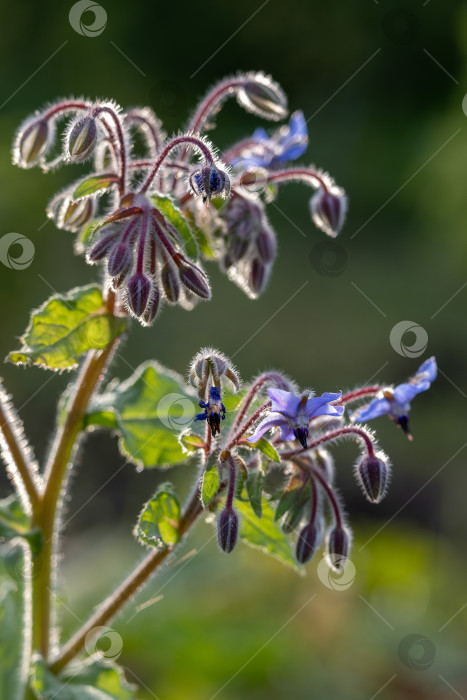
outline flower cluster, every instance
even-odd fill
[[[263,128],[256,129],[251,137],[232,146],[220,156],[203,134],[212,124],[224,101],[234,95],[243,108],[261,118],[277,121],[287,116],[287,100],[280,86],[262,72],[250,72],[227,78],[218,84],[202,99],[184,133],[169,139],[155,114],[149,108],[122,110],[115,102],[72,99],[58,102],[29,117],[17,132],[13,153],[13,162],[23,168],[38,166],[46,171],[65,163],[92,162],[92,172],[56,195],[49,204],[48,214],[59,228],[77,233],[76,251],[85,254],[89,264],[103,264],[107,288],[113,290],[121,307],[147,325],[152,323],[165,302],[191,308],[197,301],[210,299],[210,285],[200,259],[218,260],[222,270],[252,298],[261,294],[267,283],[276,254],[276,237],[266,215],[266,204],[273,199],[280,184],[299,179],[317,189],[310,201],[313,222],[330,236],[336,236],[343,224],[346,208],[346,196],[327,174],[312,167],[289,167],[290,163],[305,153],[308,141],[306,121],[301,111],[293,112],[289,122],[270,134]],[[57,149],[61,129],[64,133],[61,148]]]
[[[341,392],[326,392],[317,397],[311,390],[299,391],[293,382],[277,371],[262,374],[251,384],[238,405],[227,434],[220,435],[220,423],[227,417],[220,386],[230,371],[228,358],[210,348],[196,356],[190,372],[199,381],[204,378],[203,391],[208,399],[199,401],[205,412],[197,415],[195,421],[205,420],[208,424],[208,435],[216,437],[216,443],[205,445],[207,469],[210,453],[217,462],[220,478],[220,485],[216,503],[222,505],[217,518],[218,541],[224,552],[232,552],[239,535],[240,523],[234,502],[258,497],[258,483],[261,497],[274,506],[276,519],[286,536],[295,537],[296,560],[303,564],[309,561],[323,541],[330,566],[342,570],[349,555],[352,537],[337,489],[334,465],[329,446],[343,439],[354,438],[359,448],[359,455],[354,466],[354,476],[368,501],[379,503],[387,491],[391,467],[390,460],[380,448],[374,433],[366,427],[355,424],[387,413],[406,431],[411,398],[427,389],[436,376],[436,361],[433,357],[424,362],[412,379],[391,389],[378,385],[361,387],[345,394]],[[345,416],[348,404],[375,396],[368,406],[363,406]],[[218,383],[212,386],[205,383],[215,375]]]

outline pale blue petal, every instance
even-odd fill
[[[391,412],[391,403],[385,398],[375,398],[370,403],[359,408],[354,411],[351,416],[352,420],[356,422],[364,422]]]
[[[296,417],[301,400],[301,398],[296,396],[290,392],[275,388],[268,388],[268,394],[272,403],[271,409],[272,411],[281,413],[291,418]]]
[[[421,380],[421,381],[414,383],[404,383],[397,386],[394,390],[394,398],[397,403],[402,405],[406,403],[411,402],[416,395],[430,388],[430,381]]]
[[[436,379],[437,375],[437,365],[436,360],[434,356],[432,356],[423,363],[419,368],[414,378],[416,380],[419,375],[424,374],[427,381],[431,383]]]
[[[314,397],[307,400],[303,413],[306,417],[311,418],[320,415],[325,415],[338,416],[342,415],[344,411],[344,407],[340,406],[332,406],[330,403],[337,400],[341,397],[342,392],[334,393],[326,392],[320,397]]]
[[[279,414],[271,413],[261,421],[257,427],[255,431],[247,440],[248,442],[253,443],[257,442],[267,431],[274,427],[281,427],[284,425],[288,425],[284,417]]]

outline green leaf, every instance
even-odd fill
[[[252,443],[242,440],[241,445],[254,449],[258,449],[268,457],[272,460],[276,462],[280,462],[280,458],[275,448],[269,441],[264,438],[260,438],[256,443]]]
[[[161,195],[154,195],[152,199],[155,205],[160,211],[166,219],[176,230],[178,234],[178,241],[186,254],[191,258],[196,260],[198,256],[198,247],[196,239],[187,220],[181,211],[170,197]]]
[[[282,526],[283,530],[287,533],[291,533],[298,525],[304,513],[306,506],[310,503],[311,491],[310,483],[292,489],[284,493],[279,501],[275,515],[276,522],[285,514],[285,517]]]
[[[86,419],[86,424],[116,428],[121,437],[120,448],[124,456],[141,467],[149,467],[170,465],[186,461],[187,457],[178,438],[180,432],[192,425],[197,409],[196,399],[185,386],[183,378],[155,362],[144,363],[126,382],[118,383],[108,391],[97,397]]]
[[[261,470],[257,468],[257,470],[249,472],[246,484],[246,488],[252,509],[258,518],[262,518],[262,493],[264,477]]]
[[[212,500],[218,490],[220,482],[218,468],[216,462],[211,463],[213,464],[207,466],[203,476],[201,492],[202,505],[206,508]]]
[[[77,366],[79,357],[90,349],[103,349],[115,338],[126,330],[127,324],[125,319],[112,316],[106,311],[100,287],[95,284],[73,289],[65,295],[55,295],[32,313],[29,325],[21,339],[22,347],[18,350],[9,354],[6,359],[16,364],[31,364],[55,370],[71,369]]]
[[[241,516],[240,529],[240,537],[248,544],[253,547],[258,548],[271,555],[279,559],[284,563],[299,571],[300,569],[294,558],[289,540],[279,527],[274,521],[274,511],[268,502],[263,497],[262,504],[262,517],[260,520],[253,510],[249,501],[236,501],[235,506]]]
[[[38,554],[42,548],[43,542],[43,538],[41,530],[36,527],[31,529],[28,516],[25,513],[17,496],[13,495],[5,499],[0,501],[0,539],[7,540],[11,540],[16,537],[20,537],[27,541],[34,554]]]
[[[0,698],[7,700],[22,700],[27,682],[27,673],[29,665],[29,646],[27,637],[30,624],[30,620],[25,608],[26,593],[25,588],[27,577],[23,575],[24,567],[30,555],[26,553],[26,546],[19,544],[15,546],[7,545],[0,545]]]
[[[31,670],[31,679],[30,684],[35,696],[39,700],[136,700],[136,688],[128,684],[124,677],[122,669],[112,662],[95,660],[78,665],[70,665],[60,677],[56,677],[48,669],[43,660],[40,658],[35,660]]]
[[[168,482],[160,485],[152,499],[146,503],[139,517],[134,533],[138,540],[144,544],[160,547],[174,544],[179,540],[180,536],[178,530],[180,515],[180,503],[174,491],[171,483]]]
[[[72,194],[73,199],[77,200],[105,192],[113,184],[118,183],[119,177],[113,173],[107,173],[109,174],[92,175],[80,181]]]
[[[193,452],[199,449],[205,449],[206,445],[203,439],[198,435],[194,433],[187,433],[180,436],[180,441],[183,447],[189,452]]]

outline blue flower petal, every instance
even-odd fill
[[[261,142],[262,141],[269,141],[269,135],[266,130],[262,127],[258,127],[254,132],[251,138],[252,138],[253,141]]]
[[[269,388],[268,393],[272,403],[271,409],[272,411],[281,413],[291,418],[296,417],[301,399],[290,392],[275,388]]]
[[[357,422],[364,422],[391,412],[391,402],[385,398],[375,398],[370,403],[359,408],[354,411],[351,416],[352,421]]]
[[[267,431],[274,427],[288,426],[286,419],[282,415],[275,413],[271,413],[263,419],[257,427],[254,433],[248,439],[247,437],[247,442],[254,443],[258,441]]]
[[[419,368],[414,378],[416,380],[419,375],[424,374],[427,381],[431,383],[436,379],[437,375],[437,365],[436,360],[434,356],[432,356],[423,363]]]
[[[425,381],[421,381],[417,383],[404,383],[397,386],[394,390],[394,399],[397,403],[402,405],[411,402],[416,395],[421,392],[425,391],[430,388],[430,382]]]
[[[341,397],[342,392],[335,393],[329,392],[324,392],[321,397],[315,397],[308,399],[303,413],[306,417],[310,418],[321,415],[341,416],[344,412],[344,406],[332,406],[330,403],[337,400]]]

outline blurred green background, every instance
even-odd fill
[[[436,354],[442,372],[429,393],[416,400],[412,418],[413,444],[383,418],[374,425],[395,466],[389,494],[379,507],[366,505],[352,478],[353,445],[336,448],[338,477],[354,532],[355,583],[344,591],[327,590],[316,574],[319,555],[304,578],[242,545],[228,558],[217,551],[210,525],[201,524],[184,548],[203,550],[182,564],[172,563],[143,593],[138,602],[164,597],[135,615],[133,604],[114,625],[124,641],[121,662],[142,681],[141,698],[182,699],[284,698],[451,698],[467,694],[465,663],[466,591],[466,394],[467,203],[465,195],[466,114],[467,5],[459,2],[315,2],[307,0],[221,3],[152,3],[103,0],[108,25],[98,37],[79,36],[68,23],[70,4],[25,2],[0,4],[2,81],[0,104],[1,235],[14,230],[33,239],[37,251],[33,264],[23,272],[0,267],[2,317],[0,352],[5,357],[27,325],[29,310],[51,294],[93,280],[96,271],[72,255],[72,234],[56,231],[43,212],[51,195],[79,174],[68,167],[50,175],[15,169],[10,163],[10,146],[16,126],[28,113],[61,95],[112,97],[123,105],[150,104],[172,134],[183,127],[199,96],[216,80],[239,69],[264,69],[280,82],[288,94],[291,110],[301,108],[309,119],[309,161],[329,171],[348,192],[351,208],[337,248],[323,253],[324,236],[311,225],[305,188],[284,188],[269,214],[278,234],[280,252],[268,290],[258,302],[250,301],[211,265],[214,299],[190,312],[170,308],[150,330],[135,325],[114,370],[123,379],[142,361],[154,357],[183,374],[199,346],[211,344],[233,357],[244,380],[263,369],[277,366],[318,391],[350,388],[367,380],[402,381],[429,355]],[[103,433],[89,436],[73,480],[73,496],[66,508],[67,529],[64,540],[63,623],[67,635],[142,554],[128,530],[161,476],[156,472],[136,473],[118,454],[116,441]],[[71,377],[4,365],[1,372],[40,457],[46,452],[54,419],[54,402]],[[231,102],[224,107],[211,138],[222,148],[252,132],[258,122]],[[429,346],[421,357],[407,359],[393,350],[388,337],[394,324],[407,319],[426,328]],[[193,470],[175,469],[172,475],[182,493],[188,489]],[[427,638],[433,646],[413,643],[408,653],[400,642],[413,633]],[[4,478],[0,495],[10,490]]]

